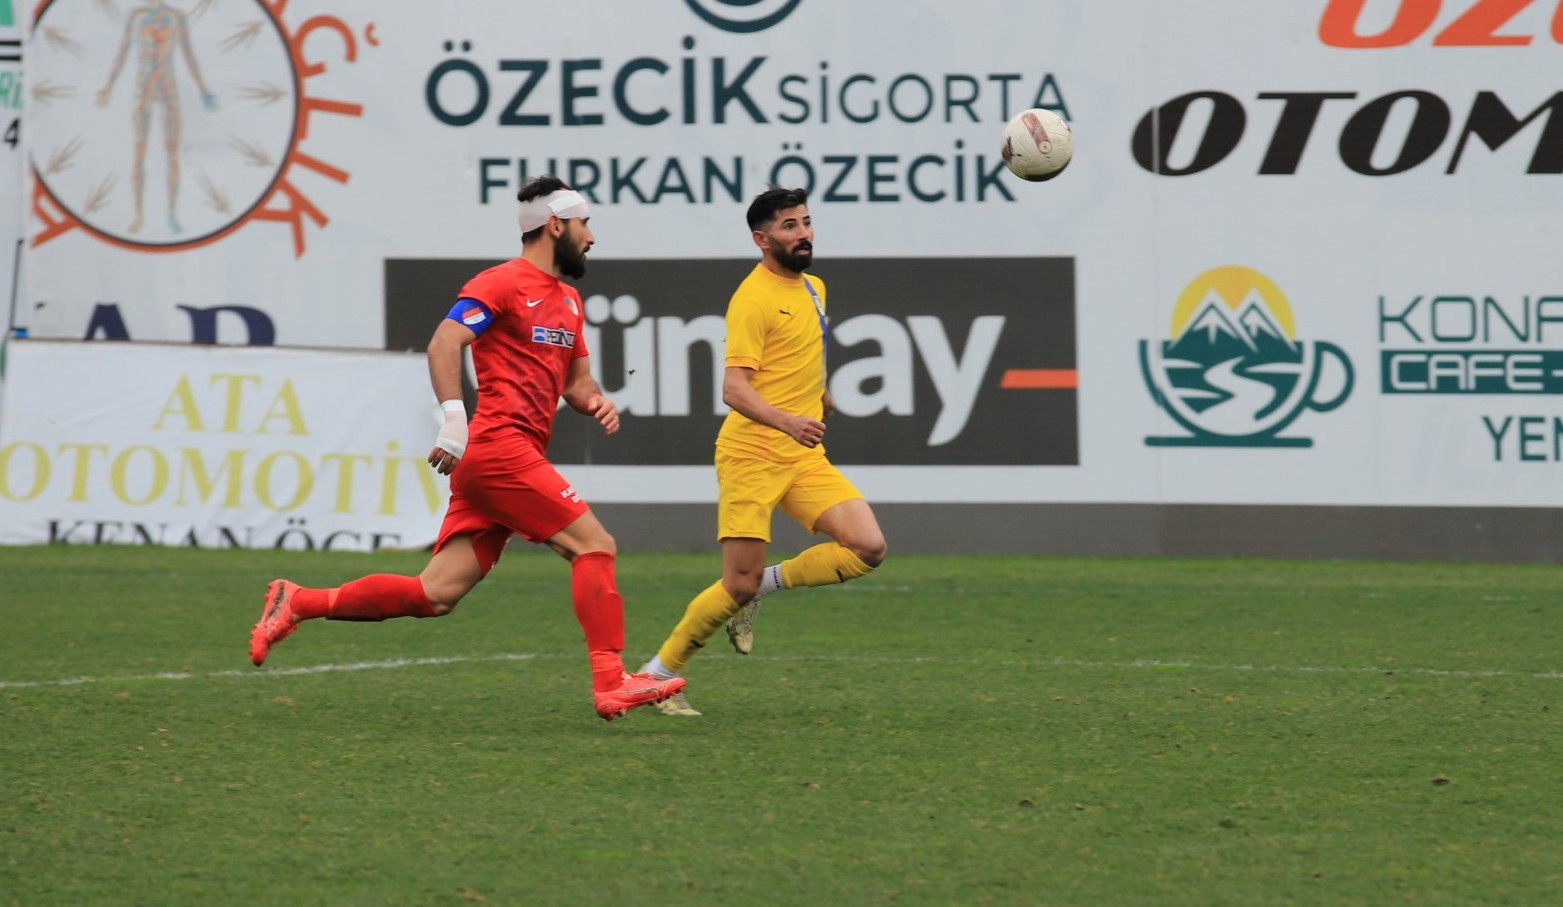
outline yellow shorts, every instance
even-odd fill
[[[770,542],[771,517],[777,505],[812,534],[818,519],[827,510],[841,503],[863,497],[851,482],[824,457],[811,457],[795,463],[779,463],[758,458],[735,456],[719,449],[714,457],[719,485],[718,540],[729,538],[751,538]]]

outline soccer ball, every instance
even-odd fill
[[[1046,109],[1036,108],[1023,111],[1008,121],[1004,128],[1001,155],[1007,168],[1018,177],[1030,181],[1047,181],[1059,175],[1072,160],[1073,136],[1069,124],[1057,114]]]

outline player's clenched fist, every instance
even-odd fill
[[[444,420],[434,446],[429,455],[428,461],[441,475],[448,475],[459,461],[465,450],[468,439],[468,426],[465,405],[461,399],[442,401],[441,408],[444,413]]]
[[[600,395],[596,395],[588,400],[586,414],[596,418],[603,427],[606,434],[612,435],[619,429],[620,421],[619,415],[616,405],[609,399]]]
[[[813,448],[822,442],[825,431],[825,425],[822,421],[804,416],[792,416],[787,422],[786,433],[804,447]]]

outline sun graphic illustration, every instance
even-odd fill
[[[1272,280],[1259,271],[1244,266],[1223,266],[1206,271],[1191,281],[1179,296],[1172,313],[1171,336],[1174,340],[1199,323],[1199,315],[1211,305],[1217,304],[1240,316],[1256,309],[1266,313],[1287,339],[1295,340],[1296,334],[1293,312],[1284,294]]]
[[[299,167],[330,182],[347,183],[350,173],[304,152],[312,115],[362,116],[362,105],[310,96],[308,81],[324,73],[328,65],[305,58],[304,43],[310,33],[323,29],[336,34],[338,60],[355,62],[360,40],[341,19],[316,15],[291,32],[282,18],[287,0],[144,0],[130,5],[90,0],[42,0],[35,14],[29,38],[28,161],[33,176],[31,242],[35,247],[77,229],[124,248],[152,252],[183,251],[216,242],[252,221],[280,222],[291,229],[295,257],[307,250],[306,221],[323,228],[329,219],[298,185]],[[371,25],[364,38],[373,44]]]

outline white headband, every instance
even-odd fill
[[[589,217],[589,209],[586,200],[578,193],[572,190],[561,189],[542,197],[535,198],[521,204],[519,211],[519,223],[522,234],[528,233],[547,224],[551,216],[556,216],[562,219]]]

